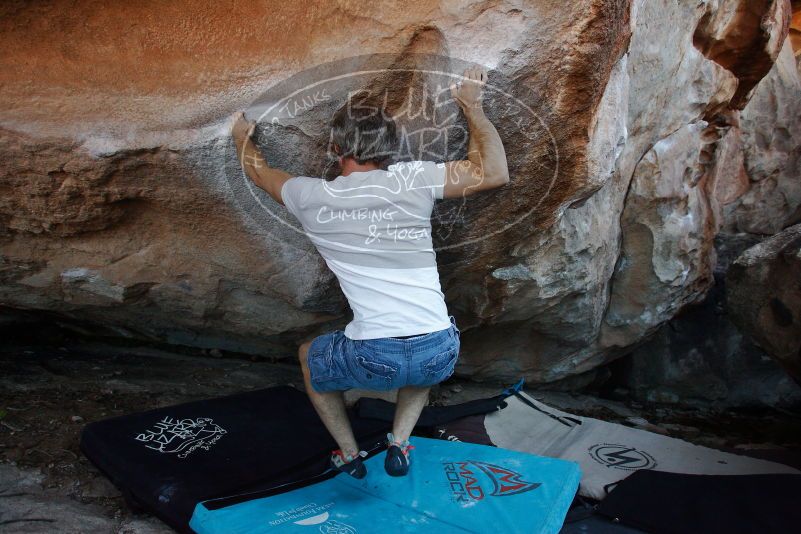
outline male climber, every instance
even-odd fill
[[[452,375],[460,349],[460,332],[447,309],[441,289],[432,239],[430,217],[436,200],[462,197],[501,186],[509,182],[505,151],[497,131],[483,112],[482,95],[488,74],[481,68],[467,69],[459,83],[450,85],[450,93],[467,118],[469,137],[467,160],[440,162],[416,161],[387,164],[399,150],[395,122],[384,113],[364,107],[345,106],[332,117],[330,147],[338,158],[341,174],[332,180],[292,175],[269,166],[250,139],[256,126],[239,113],[234,116],[232,134],[241,164],[248,177],[297,218],[339,282],[354,314],[344,329],[325,334],[299,345],[299,358],[308,394],[322,421],[339,446],[330,459],[335,468],[361,479],[367,470],[347,416],[342,392],[352,388],[372,390],[398,389],[397,406],[391,433],[387,435],[386,472],[393,477],[407,475],[410,461],[409,437],[428,398],[429,388]]]

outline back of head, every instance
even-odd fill
[[[383,108],[360,105],[356,107],[350,102],[334,114],[331,124],[331,137],[330,142],[336,155],[345,158],[351,157],[361,165],[370,162],[381,165],[390,160],[396,155],[398,142],[396,125],[393,119],[384,112]]]

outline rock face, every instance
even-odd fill
[[[790,36],[789,34],[796,59],[796,63],[799,68],[800,73],[801,71],[801,0],[792,0],[791,4],[793,12],[790,29]]]
[[[693,3],[668,0],[552,0],[543,2],[476,2],[454,7],[422,1],[404,5],[373,3],[355,10],[317,1],[299,8],[272,1],[241,4],[177,2],[159,10],[130,5],[4,3],[1,16],[0,151],[5,163],[0,173],[0,304],[14,308],[38,309],[100,324],[119,334],[202,347],[291,356],[297,341],[347,323],[349,310],[335,280],[307,240],[264,213],[287,214],[263,193],[247,193],[226,128],[227,117],[292,75],[321,64],[340,66],[353,54],[376,54],[381,67],[413,67],[414,76],[398,68],[388,80],[367,80],[365,84],[393,88],[395,110],[432,98],[417,90],[428,84],[431,56],[441,71],[460,73],[468,61],[491,68],[488,110],[505,143],[512,177],[511,185],[464,202],[442,202],[434,222],[443,290],[463,332],[462,357],[457,372],[479,378],[549,381],[586,371],[626,353],[688,304],[701,301],[713,282],[714,238],[722,228],[771,234],[798,219],[801,88],[788,38],[790,1],[705,0]],[[324,169],[325,121],[344,94],[339,86],[332,101],[310,102],[262,146],[269,160],[293,173],[315,175]],[[530,117],[511,113],[501,94],[528,105]],[[445,155],[459,155],[459,135],[438,145]]]
[[[792,48],[788,39],[772,71],[755,90],[752,98],[740,116],[742,136],[741,142],[744,168],[747,179],[744,183],[745,193],[725,207],[725,231],[730,232],[745,232],[771,235],[801,219],[801,152],[798,141],[801,136],[801,100],[798,94],[799,76],[794,59]]]
[[[763,349],[777,360],[797,382],[801,383],[801,224],[791,227],[747,250],[730,266],[727,276],[728,307],[734,322],[752,337]]]
[[[647,402],[710,405],[720,407],[773,406],[796,410],[801,405],[801,389],[789,374],[747,335],[732,322],[732,313],[728,312],[726,296],[728,287],[726,273],[732,262],[746,249],[759,242],[760,237],[749,234],[721,234],[715,241],[718,260],[714,270],[715,284],[703,302],[689,307],[660,327],[654,336],[612,365],[613,380],[628,388],[634,398]],[[732,279],[733,287],[738,283]]]

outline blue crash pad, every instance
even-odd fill
[[[383,469],[384,453],[367,459],[368,476],[360,481],[342,474],[313,485],[271,496],[258,498],[216,509],[207,503],[197,503],[189,526],[199,534],[269,533],[350,534],[385,532],[454,532],[555,533],[559,531],[579,484],[581,473],[577,463],[480,445],[413,437],[412,465],[408,477],[390,478]]]

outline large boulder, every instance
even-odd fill
[[[729,268],[727,275],[727,296],[728,308],[733,321],[740,329],[749,335],[770,355],[777,360],[796,381],[801,383],[801,224],[791,227],[745,251]]]
[[[482,280],[493,266],[508,262],[506,250],[521,237],[551,226],[565,206],[589,194],[610,178],[614,145],[597,143],[591,155],[587,138],[613,67],[626,49],[630,32],[627,0],[565,4],[556,1],[527,7],[474,5],[461,9],[432,6],[425,1],[401,6],[365,5],[353,11],[324,2],[298,8],[274,1],[248,4],[179,2],[159,10],[119,4],[102,7],[87,3],[32,6],[24,2],[4,4],[2,20],[3,67],[0,86],[3,168],[0,172],[0,237],[2,244],[0,303],[13,307],[54,310],[76,318],[115,326],[120,333],[171,342],[249,352],[292,355],[294,341],[345,324],[348,308],[335,280],[306,238],[266,217],[246,191],[227,132],[227,118],[290,75],[326,62],[336,64],[355,54],[380,54],[414,66],[418,54],[463,58],[445,66],[460,74],[466,61],[478,61],[503,76],[502,87],[513,93],[539,96],[525,100],[554,133],[539,133],[530,117],[492,110],[508,144],[510,161],[520,179],[500,193],[474,198],[447,243],[476,243],[441,252],[445,291],[478,297],[478,301],[451,302],[464,327],[478,326],[491,317],[482,311]],[[296,173],[315,174],[323,150],[314,143],[329,134],[323,127],[331,112],[324,102],[293,118],[276,144],[264,147],[270,159]],[[486,240],[487,226],[501,227],[505,217],[522,219],[500,238]],[[545,169],[557,137],[560,144],[559,182],[554,186],[554,169]],[[256,199],[270,210],[283,210],[258,191]],[[598,174],[586,172],[589,164],[603,166]],[[410,89],[419,79],[398,79]],[[540,66],[551,65],[549,77]]]
[[[554,380],[591,369],[629,351],[688,304],[702,300],[713,281],[714,237],[727,220],[762,220],[784,198],[786,220],[801,200],[791,170],[760,177],[772,154],[786,154],[787,165],[795,164],[801,134],[789,124],[766,146],[761,131],[800,102],[799,81],[774,64],[788,36],[790,0],[707,0],[678,3],[672,0],[552,0],[533,4],[478,2],[456,8],[420,0],[402,5],[366,4],[357,10],[314,1],[300,7],[273,1],[240,3],[179,1],[157,9],[131,4],[5,2],[1,15],[0,150],[5,164],[0,171],[0,306],[53,311],[68,318],[93,322],[119,334],[188,345],[290,357],[298,340],[347,323],[349,310],[335,279],[306,238],[292,230],[288,213],[242,179],[226,129],[227,116],[256,102],[269,104],[284,80],[311,82],[365,65],[391,69],[392,76],[359,79],[360,86],[389,88],[395,110],[431,103],[423,88],[438,79],[434,71],[458,73],[472,61],[491,69],[488,109],[504,140],[512,176],[509,186],[459,202],[438,203],[434,224],[443,291],[464,335],[459,372],[476,378]],[[298,113],[260,136],[267,159],[294,173],[318,175],[325,171],[325,121],[350,88],[342,82],[325,99],[304,101]],[[463,135],[435,143],[433,157],[463,157]],[[745,193],[754,199],[736,204]]]

